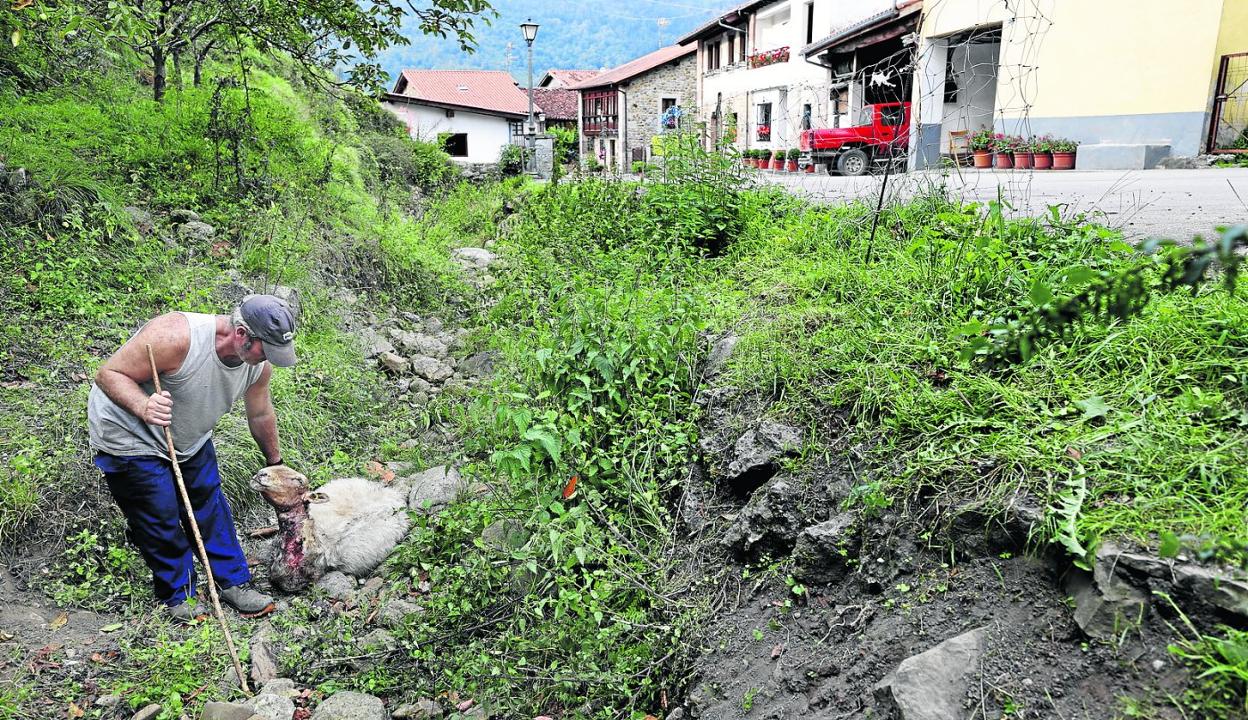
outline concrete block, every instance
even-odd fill
[[[1142,144],[1086,144],[1078,146],[1076,169],[1083,170],[1116,170],[1149,169],[1157,167],[1162,159],[1169,157],[1172,147],[1168,144]]]

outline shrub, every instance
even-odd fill
[[[797,160],[801,154],[801,150],[797,148],[792,148],[787,151],[786,155],[788,160],[793,161]]]
[[[374,156],[380,178],[386,182],[393,182],[419,187],[427,191],[447,185],[458,175],[458,170],[445,152],[435,144],[411,139],[405,136],[378,134],[364,135],[363,140]]]
[[[514,176],[523,173],[525,169],[527,152],[525,148],[519,145],[513,144],[508,144],[502,147],[498,161],[500,172],[505,176]]]

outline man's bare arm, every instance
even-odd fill
[[[151,366],[146,347],[149,343],[152,347],[158,372],[165,374],[176,372],[181,366],[189,350],[190,338],[189,325],[184,316],[177,313],[170,313],[151,320],[99,368],[95,377],[96,384],[113,402],[149,424],[168,427],[172,418],[172,400],[167,392],[149,395],[138,383],[152,380]]]
[[[276,422],[276,413],[272,401],[270,389],[270,380],[272,372],[272,366],[266,363],[260,377],[247,389],[244,399],[249,427],[253,438],[266,459],[266,463],[273,464],[281,460],[279,440]]]

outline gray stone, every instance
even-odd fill
[[[266,633],[259,633],[250,641],[250,677],[253,685],[262,686],[278,677],[278,665],[277,654],[273,644],[269,640]]]
[[[155,227],[151,214],[140,208],[133,206],[126,206],[124,210],[134,228],[140,235],[145,236],[149,235],[154,231]]]
[[[172,223],[178,225],[193,222],[197,222],[201,221],[201,217],[194,211],[187,209],[175,209],[170,212],[169,216]]]
[[[529,535],[526,531],[523,523],[514,519],[502,519],[493,523],[482,531],[482,541],[489,548],[498,552],[508,554],[513,550],[519,549],[528,541]]]
[[[411,379],[408,388],[409,391],[415,393],[428,392],[432,386],[428,381],[422,378],[417,377]]]
[[[795,565],[794,571],[796,576],[806,582],[821,583],[834,583],[844,577],[849,571],[848,561],[855,556],[858,542],[854,530],[855,519],[853,513],[842,513],[829,520],[804,529],[797,538],[793,554]]]
[[[457,469],[450,466],[439,466],[429,469],[411,478],[411,487],[408,498],[408,508],[419,511],[427,508],[436,510],[452,502],[460,491],[461,477]]]
[[[786,553],[792,548],[802,527],[802,519],[798,504],[798,495],[795,488],[787,479],[781,477],[770,480],[754,494],[721,539],[723,545],[739,553],[748,555],[761,552]]]
[[[25,168],[18,168],[8,174],[7,181],[8,189],[13,192],[18,192],[26,189],[30,184],[29,178]]]
[[[401,342],[402,348],[407,352],[439,359],[447,358],[448,349],[445,343],[431,335],[420,333],[407,333]]]
[[[257,715],[267,720],[291,720],[295,712],[295,705],[290,698],[278,694],[262,693],[245,701],[244,705],[249,708]]]
[[[211,241],[216,235],[216,228],[208,224],[198,221],[191,221],[179,226],[177,232],[178,238],[183,241],[191,243],[198,243]]]
[[[339,600],[345,599],[352,595],[357,587],[356,581],[349,576],[339,571],[331,571],[316,582],[316,586],[324,591],[331,598]]]
[[[497,259],[497,255],[483,248],[469,247],[463,247],[452,250],[452,259],[466,270],[482,271],[490,267]]]
[[[713,346],[707,359],[705,374],[709,377],[714,377],[722,372],[741,338],[735,335],[729,335],[717,341]]]
[[[458,371],[464,375],[476,377],[486,377],[492,375],[498,358],[498,353],[494,351],[487,351],[468,356],[459,364]]]
[[[94,704],[99,707],[106,708],[110,708],[115,706],[120,703],[121,699],[118,695],[104,695],[97,698]]]
[[[979,661],[985,650],[988,628],[979,628],[948,640],[922,653],[903,660],[894,671],[874,687],[877,702],[895,711],[900,720],[950,720],[964,717],[963,703],[971,676],[978,670]]]
[[[410,364],[408,360],[392,352],[381,352],[378,357],[381,364],[392,373],[398,375],[406,372],[409,368]]]
[[[371,327],[365,327],[359,334],[361,342],[364,348],[364,353],[366,358],[371,358],[376,357],[384,353],[392,353],[395,349],[391,342]]]
[[[132,716],[130,720],[151,720],[156,717],[160,713],[162,709],[161,705],[153,703],[148,705],[141,709]]]
[[[1237,616],[1242,621],[1248,621],[1248,583],[1241,579],[1234,579],[1227,574],[1216,569],[1208,568],[1191,563],[1176,564],[1174,571],[1175,585],[1205,603],[1219,609]]]
[[[1212,167],[1216,160],[1216,156],[1212,155],[1200,155],[1198,156],[1172,156],[1164,158],[1158,163],[1158,167],[1164,169],[1204,169]]]
[[[397,649],[397,642],[393,636],[387,631],[383,629],[376,629],[357,639],[356,645],[362,650],[370,652],[389,652]]]
[[[402,705],[391,714],[395,720],[437,720],[443,717],[443,709],[437,702],[431,699],[425,698],[418,700],[414,703]]]
[[[436,334],[443,331],[444,325],[442,321],[435,317],[429,317],[424,320],[424,328],[427,333],[432,334]]]
[[[427,406],[430,400],[429,393],[421,391],[414,394],[411,399],[412,405],[416,407],[423,407]]]
[[[388,716],[381,700],[373,696],[361,693],[349,691],[341,691],[324,700],[315,710],[311,716],[311,720],[387,720]]]
[[[1073,615],[1075,622],[1087,636],[1105,640],[1115,637],[1128,627],[1137,624],[1148,604],[1148,595],[1113,574],[1106,563],[1097,561],[1092,574],[1079,570],[1073,570],[1066,576],[1065,591],[1074,598],[1075,607]]]
[[[412,371],[418,376],[432,383],[440,383],[450,378],[454,373],[450,367],[435,358],[420,355],[411,357]]]
[[[728,464],[723,473],[723,477],[731,482],[742,480],[750,474],[761,472],[774,472],[778,462],[782,457],[796,453],[802,445],[802,434],[798,429],[771,421],[764,421],[756,428],[748,431],[741,436],[734,445]]]
[[[207,702],[203,708],[200,720],[249,720],[255,714],[251,708],[245,705],[223,702]],[[291,715],[287,715],[283,720],[290,720]],[[293,703],[291,713],[293,716]]]
[[[401,599],[394,599],[385,603],[378,614],[378,621],[385,627],[394,628],[403,626],[409,617],[423,613],[423,608],[409,601]]]
[[[291,698],[298,696],[299,692],[293,680],[286,678],[277,677],[268,681],[261,686],[260,694],[268,694]]]

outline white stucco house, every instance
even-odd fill
[[[858,49],[875,40],[871,31],[878,26],[871,18],[895,15],[899,0],[758,0],[738,5],[678,40],[680,45],[698,44],[698,118],[705,124],[708,146],[726,140],[740,149],[795,149],[800,132],[806,128],[848,126],[864,103],[863,71],[866,63],[875,61],[875,53],[859,58]]]
[[[392,91],[382,97],[382,104],[402,120],[413,138],[441,143],[454,160],[466,163],[496,163],[504,146],[521,143],[528,114],[528,93],[520,88],[509,73],[501,71],[457,70],[403,70]],[[534,115],[538,133],[544,128],[544,117],[540,107],[534,105]]]

